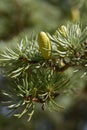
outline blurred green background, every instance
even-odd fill
[[[32,35],[34,36],[38,34],[38,32],[43,31],[53,34],[58,27],[63,24],[66,24],[67,21],[71,21],[73,22],[77,21],[81,21],[84,25],[87,24],[87,0],[0,0],[0,49],[3,50],[3,47],[8,46],[15,46],[20,39],[26,36],[30,38]],[[71,93],[65,96],[61,96],[58,100],[59,103],[64,105],[66,108],[65,110],[58,113],[55,112],[43,111],[40,108],[38,104],[37,107],[36,113],[30,122],[26,122],[26,117],[19,119],[15,118],[10,115],[8,115],[8,111],[6,107],[1,107],[0,105],[0,130],[30,130],[87,130],[87,104],[86,100],[87,100],[86,92],[87,90],[85,89],[81,91],[82,87],[86,88],[87,86],[87,77],[84,78],[84,81],[83,79],[79,80],[80,78],[81,73],[80,73],[73,79],[74,81],[72,85],[76,88],[75,93],[73,88],[69,93]],[[0,88],[4,88],[8,84],[7,81],[0,76]],[[70,74],[72,73],[72,69],[68,70],[69,75]],[[0,97],[0,101],[3,100],[3,96],[1,94]],[[79,86],[80,90],[78,88]]]

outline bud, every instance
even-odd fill
[[[64,37],[65,36],[66,38],[66,33],[67,31],[66,26],[62,25],[60,28],[60,30]]]
[[[45,58],[43,59],[50,59],[52,54],[51,51],[51,44],[50,40],[46,34],[45,32],[40,32],[38,35],[37,41],[38,41],[39,48],[43,57]]]
[[[80,17],[80,13],[79,9],[75,8],[72,8],[71,11],[72,20],[75,22],[75,21],[79,21]]]

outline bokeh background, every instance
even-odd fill
[[[49,32],[49,33],[53,34],[58,27],[63,24],[64,25],[69,21],[76,22],[74,21],[79,21],[86,26],[87,22],[87,0],[0,0],[0,48],[2,51],[4,47],[9,46],[15,46],[22,38],[26,37],[30,38],[31,36],[35,36],[41,31]],[[65,108],[64,110],[57,113],[57,112],[42,111],[39,104],[37,107],[35,114],[29,123],[26,121],[26,117],[19,119],[16,118],[12,116],[12,114],[8,115],[8,109],[5,107],[0,106],[0,130],[53,130],[87,130],[87,76],[81,79],[81,74],[84,72],[79,72],[77,76],[76,73],[73,80],[72,85],[74,89],[69,90],[68,94],[57,99],[58,103],[62,104]],[[0,75],[0,103],[4,98],[2,94],[1,95],[1,90],[2,88],[6,88],[7,85],[8,87],[8,81],[1,76],[3,75]],[[70,75],[73,73],[73,69],[71,68],[66,72]]]

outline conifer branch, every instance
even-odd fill
[[[79,70],[79,69],[83,69],[86,76],[87,72],[87,27],[81,28],[79,24],[77,23],[68,23],[67,26],[62,26],[57,30],[56,31],[54,35],[51,35],[42,31],[36,38],[37,39],[29,40],[26,38],[22,40],[21,41],[16,48],[10,49],[12,48],[6,48],[0,55],[0,66],[3,70],[3,74],[10,79],[9,82],[12,83],[12,87],[6,90],[7,91],[2,93],[9,97],[9,101],[11,101],[12,102],[8,102],[9,106],[8,109],[13,109],[24,108],[24,110],[19,114],[14,114],[19,117],[22,117],[26,112],[29,117],[29,122],[35,110],[35,103],[39,103],[42,104],[42,110],[44,110],[44,105],[50,104],[50,105],[46,107],[50,107],[54,110],[58,109],[58,110],[63,108],[61,106],[56,104],[54,100],[62,94],[64,94],[64,91],[69,89],[71,81],[70,82],[71,77],[68,77],[64,72],[70,67],[74,67]]]

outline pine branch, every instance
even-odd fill
[[[12,49],[10,48],[6,48],[0,55],[0,67],[3,68],[3,72],[4,76],[9,77],[9,83],[13,82],[12,83],[12,87],[8,89],[4,92],[2,93],[9,97],[9,109],[13,109],[24,108],[24,109],[20,114],[16,114],[19,118],[23,116],[26,112],[29,117],[29,122],[35,110],[35,103],[39,103],[42,104],[42,110],[44,110],[44,105],[47,105],[48,109],[50,107],[54,110],[58,110],[64,108],[55,103],[55,98],[59,97],[62,94],[70,88],[71,81],[71,77],[68,77],[64,72],[70,67],[74,67],[79,70],[79,69],[83,69],[84,71],[85,76],[87,72],[87,45],[86,41],[87,35],[87,27],[83,28],[81,28],[79,24],[68,23],[67,26],[62,26],[57,30],[56,31],[54,35],[51,35],[47,33],[41,32],[36,39],[33,39],[29,40],[26,38],[22,40],[21,41],[16,48]]]

